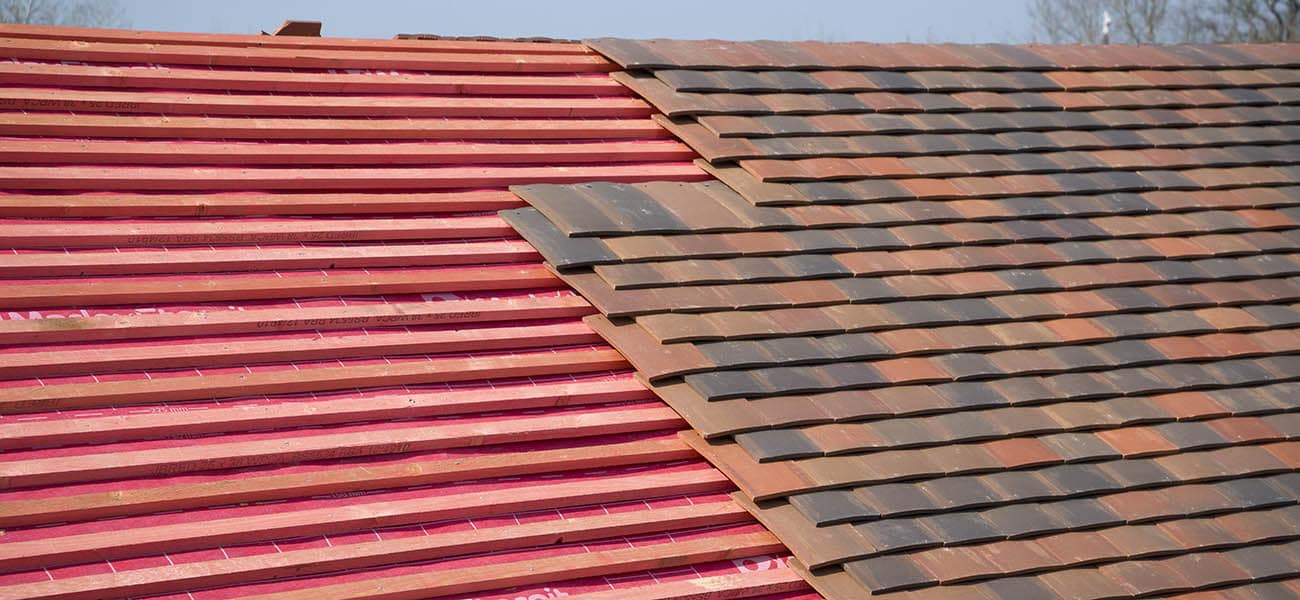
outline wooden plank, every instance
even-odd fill
[[[543,43],[524,41],[426,40],[344,38],[327,37],[319,38],[283,37],[260,35],[172,32],[11,24],[0,24],[0,37],[11,38],[149,44],[181,44],[199,46],[226,46],[246,48],[325,49],[350,50],[485,53],[520,54],[564,54],[587,55],[593,52],[581,43]]]
[[[369,117],[588,118],[647,117],[654,111],[645,101],[628,96],[583,97],[493,97],[445,95],[357,96],[282,95],[178,92],[153,90],[123,91],[26,87],[0,90],[0,109],[13,110],[232,116]]]
[[[389,395],[367,396],[362,403],[349,393],[307,402],[227,406],[205,406],[201,410],[173,411],[158,406],[156,411],[96,417],[0,422],[0,449],[17,449],[62,445],[80,445],[257,430],[400,419],[424,418],[506,410],[521,410],[654,399],[653,394],[632,378],[515,386],[411,392],[394,391]]]
[[[631,183],[651,181],[702,181],[709,176],[691,163],[674,162],[620,165],[533,167],[526,166],[411,168],[362,168],[322,169],[182,167],[0,167],[0,187],[13,190],[175,191],[290,190],[335,191],[417,190],[460,189],[544,183],[576,183],[599,181]]]
[[[200,302],[351,295],[452,293],[472,291],[541,288],[561,285],[560,281],[539,265],[523,267],[491,267],[380,271],[364,274],[305,275],[289,273],[279,277],[236,276],[207,278],[194,277],[173,279],[160,278],[148,280],[116,281],[109,279],[89,280],[67,283],[38,284],[25,280],[0,281],[0,307],[7,309],[70,306],[118,305],[142,303]]]
[[[787,567],[773,566],[766,569],[734,574],[669,581],[654,580],[652,584],[634,588],[614,589],[566,596],[572,600],[622,600],[634,593],[637,600],[730,600],[804,591],[809,590],[809,586],[798,573]]]
[[[0,66],[0,83],[36,86],[81,86],[111,88],[196,89],[202,90],[348,94],[456,94],[568,96],[604,95],[627,96],[631,92],[608,77],[405,73],[364,71],[355,73],[307,72],[290,72],[152,67],[146,69],[116,66],[2,62]]]
[[[580,321],[555,324],[472,328],[432,331],[358,332],[354,335],[301,337],[297,339],[277,338],[193,341],[185,344],[148,344],[51,349],[38,348],[31,352],[1,354],[4,363],[0,365],[0,379],[20,379],[114,372],[231,366],[409,355],[487,352],[602,343],[601,337]]]
[[[318,193],[280,194],[260,192],[175,194],[90,193],[70,194],[34,194],[0,193],[0,217],[169,217],[370,214],[469,212],[499,211],[524,206],[522,200],[506,190],[483,190],[466,192],[404,193]]]
[[[144,380],[68,384],[10,388],[0,400],[0,415],[51,410],[144,404],[263,395],[301,393],[371,387],[395,387],[403,385],[600,372],[624,369],[628,363],[614,350],[590,350],[406,362],[392,364],[334,367],[303,370],[283,370]]]
[[[56,136],[81,137],[168,138],[282,140],[382,140],[405,139],[425,140],[440,139],[524,140],[627,139],[668,138],[669,134],[651,119],[456,119],[446,118],[332,119],[310,118],[162,116],[131,115],[117,116],[52,113],[0,113],[0,135],[49,137]]]
[[[244,248],[123,252],[106,251],[89,253],[59,254],[52,253],[0,255],[0,277],[29,277],[160,274],[388,267],[426,267],[530,262],[540,260],[540,255],[525,242],[512,240],[497,242],[475,242],[459,244],[434,244],[250,249]]]
[[[780,543],[768,532],[759,532],[660,544],[565,556],[563,560],[543,558],[496,565],[442,570],[433,569],[423,573],[360,581],[253,596],[248,600],[310,600],[326,597],[334,599],[411,600],[447,595],[463,595],[481,591],[547,583],[551,581],[594,577],[634,571],[667,569],[698,563],[733,559],[782,551]]]
[[[0,502],[0,526],[13,527],[126,516],[231,504],[358,492],[501,477],[515,477],[582,469],[593,469],[698,458],[698,454],[677,439],[580,446],[573,448],[459,457],[452,459],[390,465],[379,463],[320,471],[274,475],[243,475],[220,481],[189,483],[36,499]]]
[[[218,143],[115,141],[24,140],[7,140],[0,150],[0,163],[21,164],[48,163],[158,165],[268,165],[337,166],[350,165],[559,164],[587,164],[691,160],[696,154],[683,144],[669,140],[655,140],[567,143],[549,143],[435,142],[331,144],[313,143]]]
[[[176,44],[138,44],[114,42],[92,42],[52,39],[0,38],[0,54],[10,58],[33,60],[186,65],[220,67],[248,67],[304,69],[391,69],[451,72],[546,73],[608,72],[618,68],[597,54],[479,54],[450,52],[368,51],[299,48],[289,52],[274,48],[203,46]]]
[[[261,332],[344,329],[417,325],[474,323],[575,317],[590,314],[596,309],[579,296],[544,297],[480,300],[453,300],[330,307],[165,313],[91,316],[89,311],[80,317],[0,320],[0,344],[39,344],[167,337],[200,336]]]
[[[262,555],[85,576],[24,585],[22,591],[0,589],[0,598],[10,597],[10,591],[30,600],[65,600],[150,595],[200,588],[292,577],[489,552],[498,552],[559,543],[576,543],[601,539],[658,534],[667,531],[742,523],[750,517],[732,502],[711,503],[487,528]],[[787,568],[782,578],[765,573],[727,579],[695,580],[704,584],[723,584],[746,590],[782,591],[807,587]],[[702,590],[701,583],[691,585],[669,584],[661,587]],[[657,595],[662,600],[682,597]]]
[[[7,571],[83,563],[279,539],[306,537],[438,521],[670,496],[723,491],[731,485],[717,470],[705,468],[667,473],[644,473],[569,481],[558,479],[539,485],[512,487],[509,494],[471,493],[369,503],[356,499],[346,506],[289,511],[137,528],[121,531],[106,531],[0,544],[0,569]]]
[[[670,407],[660,404],[594,413],[572,412],[559,414],[470,423],[424,424],[417,427],[301,436],[286,436],[273,439],[224,443],[204,443],[168,448],[75,455],[0,462],[0,489],[47,486],[125,478],[170,476],[176,474],[364,456],[398,454],[480,446],[630,433],[680,428],[684,423]]]
[[[497,215],[476,216],[422,217],[387,219],[263,219],[238,220],[224,219],[137,221],[130,222],[95,220],[67,222],[41,220],[6,222],[0,228],[0,247],[34,248],[87,246],[91,247],[236,244],[255,244],[419,240],[456,240],[470,238],[514,237],[514,230]]]

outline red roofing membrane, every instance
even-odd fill
[[[577,44],[431,40],[343,40],[5,26],[0,31],[0,382],[0,598],[596,598],[815,597],[787,566],[783,546],[728,497],[732,484],[676,437],[684,421],[633,378],[627,363],[580,320],[595,310],[554,276],[495,211],[522,205],[505,187],[518,183],[705,179],[689,150],[652,121],[652,109],[607,75],[615,66]]]

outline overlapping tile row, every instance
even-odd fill
[[[803,91],[800,71],[840,70],[873,72],[954,71],[1034,72],[1063,70],[1100,71],[1180,70],[1291,67],[1300,66],[1300,59],[1289,44],[1271,44],[1140,46],[902,44],[696,40],[641,40],[602,38],[584,42],[628,70],[677,69],[775,71],[774,77],[783,78],[776,91]],[[1035,89],[1013,79],[1010,89]]]
[[[828,598],[1114,598],[1203,593],[1224,598],[1293,595],[1300,561],[1300,171],[1295,150],[1300,49],[1289,45],[1126,48],[743,43],[598,40],[591,45],[628,69],[616,75],[667,115],[659,120],[704,157],[698,164],[718,180],[512,187],[531,207],[502,213],[599,312],[585,320],[635,365],[639,377],[688,420],[694,431],[681,435],[741,487],[735,496],[793,550],[796,566]]]
[[[592,44],[633,71],[616,75],[667,115],[659,120],[709,160],[714,174],[756,205],[836,203],[854,204],[913,199],[987,198],[1010,194],[1030,196],[1223,189],[1280,185],[1294,181],[1300,76],[1293,49],[1285,45],[1113,48],[970,46],[849,47],[823,44],[774,45],[678,44],[661,41],[598,40]]]
[[[702,178],[689,150],[648,119],[651,109],[607,76],[610,64],[579,45],[490,42],[297,39],[3,26],[0,180],[0,476],[0,598],[467,597],[680,598],[719,591],[739,597],[810,598],[806,583],[788,567],[783,546],[726,494],[735,486],[675,435],[684,422],[632,376],[625,360],[580,320],[595,310],[541,265],[538,255],[494,211],[522,205],[504,187],[520,182]]]

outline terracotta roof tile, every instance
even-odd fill
[[[773,421],[747,421],[771,447],[755,447],[748,434],[711,429],[712,456],[745,478],[740,492],[764,503],[751,508],[812,567],[805,575],[828,597],[859,598],[855,585],[900,598],[1129,597],[1247,584],[1255,575],[1222,549],[1253,550],[1278,539],[1264,524],[1286,528],[1290,513],[1280,512],[1295,463],[1294,366],[1297,287],[1295,117],[1291,91],[1300,81],[1293,55],[1266,45],[1158,47],[865,45],[781,44],[597,40],[596,50],[679,93],[667,107],[702,152],[744,139],[744,149],[710,154],[703,167],[737,192],[728,207],[768,211],[744,229],[776,230],[796,244],[757,241],[746,253],[775,258],[705,286],[686,272],[656,279],[652,290],[619,290],[619,305],[595,301],[596,308],[634,317],[689,309],[706,313],[675,324],[672,343],[708,345],[690,337],[720,335],[746,344],[714,347],[719,371],[686,376],[703,400],[677,407],[688,415],[703,403],[742,407],[740,397],[815,404],[826,412],[815,425],[775,413]],[[821,512],[777,517],[783,498],[830,494]],[[753,479],[761,470],[785,462],[802,474],[786,488]],[[1256,573],[1293,576],[1297,566],[1243,551]],[[790,308],[775,308],[756,286],[817,286],[800,297],[780,288]],[[706,255],[644,257],[720,274]],[[848,273],[795,266],[788,256],[830,256]],[[649,221],[619,234],[654,234]],[[687,218],[685,236],[706,235]],[[749,360],[779,350],[783,361]],[[734,453],[732,436],[754,447]]]

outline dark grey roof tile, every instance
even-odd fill
[[[845,389],[861,387],[873,387],[889,383],[888,379],[876,369],[865,363],[846,362],[844,363],[835,363],[821,366],[816,369],[820,373],[830,389]]]
[[[998,533],[1009,539],[1035,536],[1068,531],[1072,524],[1061,524],[1043,509],[1043,505],[1032,503],[1006,505],[980,512],[984,520],[992,524]]]
[[[973,544],[998,540],[1006,538],[995,527],[975,512],[948,512],[922,517],[918,519],[927,528],[940,534],[944,539],[946,545]]]
[[[1005,406],[1008,401],[987,382],[951,382],[932,386],[931,389],[937,393],[955,407],[971,408]]]
[[[1006,500],[1012,502],[1021,502],[1041,500],[1055,497],[1063,493],[1046,480],[1033,471],[1003,471],[980,476],[980,481],[991,488],[1001,493]]]
[[[990,596],[996,600],[1060,600],[1062,597],[1037,578],[1031,577],[1008,577],[993,579],[976,584],[976,589],[980,589],[982,594]]]
[[[1003,373],[1001,369],[983,355],[972,353],[957,353],[943,355],[933,359],[948,373],[957,380],[995,376]]]
[[[1281,545],[1256,545],[1223,551],[1223,555],[1249,574],[1252,579],[1256,580],[1269,579],[1280,576],[1293,574],[1300,570],[1300,563],[1297,563],[1293,553],[1279,552]]]
[[[749,371],[714,371],[705,373],[689,374],[683,377],[689,385],[707,398],[740,397],[758,395],[764,391],[764,386]]]
[[[762,391],[759,395],[788,395],[814,391],[827,388],[827,382],[833,380],[828,370],[826,378],[820,377],[818,373],[819,369],[811,369],[807,367],[790,366],[788,367],[772,367],[754,370],[753,375],[762,385]]]
[[[1121,455],[1094,435],[1089,433],[1068,432],[1039,436],[1039,440],[1063,458],[1068,463],[1083,461],[1120,459]]]
[[[1099,469],[1111,479],[1115,481],[1124,489],[1137,489],[1161,486],[1178,481],[1177,477],[1162,468],[1152,460],[1146,459],[1131,459],[1111,461],[1098,465]]]
[[[1241,359],[1216,362],[1203,365],[1206,370],[1215,377],[1221,384],[1230,385],[1240,385],[1271,380],[1273,377],[1271,373],[1252,360]]]
[[[1068,496],[1087,495],[1119,489],[1119,484],[1107,476],[1093,465],[1085,464],[1068,464],[1047,467],[1039,470],[1039,474],[1056,488]]]
[[[925,481],[917,485],[930,497],[935,499],[939,508],[946,510],[961,509],[974,509],[997,504],[1002,501],[1001,494],[997,491],[989,488],[982,483],[979,478],[967,477],[944,477]]]
[[[1228,445],[1229,441],[1205,423],[1199,422],[1183,421],[1156,425],[1152,428],[1157,434],[1166,439],[1183,451],[1206,449]]]
[[[868,278],[845,278],[833,280],[833,284],[847,296],[851,302],[879,302],[902,298],[902,294],[880,279]]]
[[[1062,526],[1072,530],[1077,530],[1120,525],[1125,523],[1124,518],[1112,512],[1101,503],[1096,500],[1088,498],[1078,498],[1043,504],[1042,508],[1051,518]]]
[[[1013,269],[994,272],[996,276],[1013,289],[1022,293],[1029,292],[1050,291],[1060,289],[1061,285],[1040,270],[1020,269]]]
[[[883,518],[885,519],[854,524],[854,529],[868,541],[874,549],[882,553],[891,553],[940,546],[943,542],[943,536],[930,530],[917,520],[906,518]]]
[[[868,520],[879,516],[874,509],[857,500],[852,491],[846,490],[828,490],[794,495],[788,500],[806,517],[818,526],[827,526],[835,524]]]
[[[1238,479],[1220,482],[1214,485],[1218,491],[1236,502],[1239,508],[1253,509],[1293,504],[1297,503],[1297,497],[1286,487],[1279,485],[1280,476]]]
[[[888,483],[857,488],[854,493],[866,505],[872,508],[883,517],[893,518],[902,516],[936,511],[942,508],[940,501],[926,493],[925,489],[913,483]]]
[[[754,431],[736,434],[734,440],[756,460],[762,462],[819,456],[824,453],[798,429],[775,429]]]
[[[1140,340],[1121,340],[1113,342],[1107,342],[1093,346],[1094,350],[1112,356],[1114,364],[1126,367],[1132,367],[1147,364],[1163,362],[1167,360],[1163,354],[1152,348],[1150,344]]]

